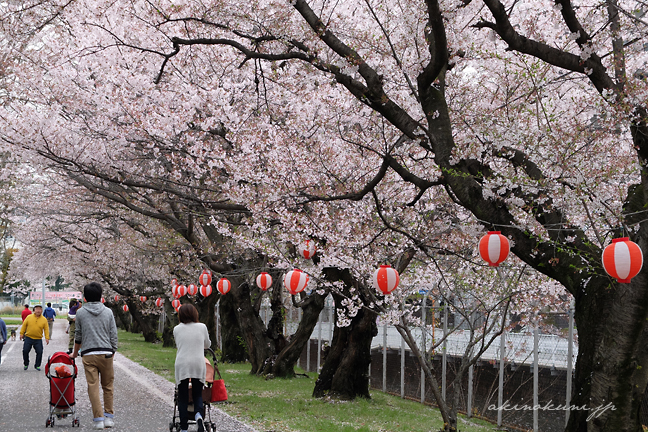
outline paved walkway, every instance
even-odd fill
[[[68,335],[64,333],[68,322],[62,318],[55,321],[52,339],[49,345],[44,346],[43,360],[40,373],[34,369],[35,354],[33,350],[30,354],[30,366],[27,371],[23,370],[22,353],[22,343],[17,336],[16,341],[9,340],[2,350],[2,362],[0,366],[0,432],[25,432],[51,430],[58,431],[92,431],[92,413],[87,393],[87,387],[81,359],[76,359],[79,373],[75,383],[78,416],[80,420],[80,428],[71,428],[72,418],[56,419],[54,429],[45,428],[45,423],[49,415],[49,382],[44,372],[48,357],[58,351],[67,352]],[[117,353],[115,357],[115,427],[106,430],[130,432],[144,432],[169,431],[169,424],[172,420],[174,405],[173,400],[174,384]],[[256,432],[252,428],[240,422],[211,405],[211,418],[219,432]],[[190,426],[190,431],[195,430],[195,426]]]

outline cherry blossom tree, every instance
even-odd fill
[[[452,213],[501,231],[512,240],[512,252],[530,267],[561,283],[575,298],[580,345],[572,403],[594,409],[611,401],[617,408],[589,421],[587,411],[572,411],[568,430],[640,431],[638,408],[647,384],[645,341],[648,286],[642,273],[627,285],[612,282],[601,268],[600,253],[610,237],[628,234],[645,249],[645,96],[642,6],[631,2],[581,3],[519,1],[505,4],[495,0],[456,2],[416,1],[346,1],[342,3],[258,1],[243,5],[229,2],[96,2],[42,2],[45,8],[22,7],[13,22],[31,38],[16,70],[14,103],[5,115],[4,141],[67,168],[71,178],[99,194],[150,217],[165,221],[195,246],[200,235],[191,230],[195,214],[205,214],[215,224],[202,224],[206,236],[226,237],[274,259],[282,269],[295,262],[283,246],[307,236],[327,246],[312,274],[327,268],[353,269],[366,278],[377,261],[389,261],[412,247],[420,253],[435,247],[432,225],[459,226]],[[159,208],[135,199],[145,184],[164,198],[168,193],[190,210],[181,216],[171,203]],[[198,247],[214,270],[259,269],[258,263],[242,265],[211,256]],[[204,189],[188,186],[190,177],[209,183]],[[147,159],[135,159],[137,149],[150,151]],[[384,232],[403,236],[390,244]],[[84,38],[68,37],[83,30]],[[249,288],[241,278],[235,285]]]

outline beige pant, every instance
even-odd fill
[[[82,357],[88,388],[88,394],[92,406],[93,418],[97,418],[104,417],[104,413],[110,414],[114,414],[113,405],[113,388],[114,378],[113,357],[107,358],[103,355],[85,355]],[[99,379],[103,390],[103,400],[104,404],[102,409],[100,396]]]
[[[48,320],[48,323],[49,337],[51,341],[53,333],[53,328],[54,320]]]

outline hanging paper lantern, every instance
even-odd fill
[[[178,285],[178,282],[176,278],[173,278],[170,283],[172,288]]]
[[[266,272],[262,272],[257,276],[256,281],[256,285],[264,291],[266,291],[272,284],[272,277]]]
[[[209,274],[206,270],[200,275],[199,279],[199,283],[204,286],[206,285],[210,285],[212,280],[212,277],[210,272]]]
[[[301,251],[302,256],[306,259],[310,259],[315,255],[316,251],[316,249],[315,242],[311,240],[306,240],[305,243],[302,248]]]
[[[380,291],[386,295],[394,291],[398,287],[399,283],[399,275],[397,271],[388,265],[381,265],[380,268],[375,271],[373,277],[373,287]]]
[[[119,295],[115,295],[114,297],[114,301],[117,302],[120,300],[120,296]]]
[[[124,312],[128,312],[129,310],[129,309],[128,305],[124,304],[126,305],[123,305],[123,310]]]
[[[155,302],[155,305],[158,307],[162,307],[164,303],[163,299],[158,297]]]
[[[193,296],[197,294],[198,292],[198,288],[196,285],[192,284],[191,284],[187,286],[187,294],[191,296]]]
[[[106,299],[105,301],[105,298],[101,297],[100,301],[102,302],[100,303],[105,303]]]
[[[228,279],[224,278],[221,278],[217,283],[217,288],[219,292],[223,295],[227,294],[230,291],[231,287],[231,283]]]
[[[489,231],[486,235],[481,238],[479,244],[479,252],[481,257],[491,266],[496,267],[506,259],[509,253],[510,248],[508,239],[499,232],[501,231]]]
[[[289,292],[293,295],[295,295],[304,290],[309,280],[309,276],[305,273],[299,269],[295,269],[287,272],[284,276],[283,281],[284,285]]]
[[[202,286],[201,286],[199,291],[202,296],[205,297],[209,296],[212,292],[212,288],[211,285],[204,285]]]
[[[172,302],[172,306],[176,311],[180,308],[181,304],[181,303],[179,299],[174,299]]]
[[[147,298],[146,296],[140,296],[139,298],[141,302],[146,302]]]
[[[178,294],[177,298],[183,297],[184,296],[187,294],[187,287],[183,285],[178,285],[177,290],[177,294]]]
[[[612,244],[605,248],[602,255],[602,262],[606,272],[620,283],[630,283],[630,280],[638,274],[642,267],[643,263],[643,256],[641,248],[634,242],[630,241],[628,237],[617,238],[612,240]]]

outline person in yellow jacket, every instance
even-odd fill
[[[27,370],[29,365],[29,354],[33,346],[36,353],[35,368],[39,372],[43,354],[43,349],[42,338],[44,334],[47,345],[50,339],[48,322],[46,318],[42,316],[42,306],[38,305],[34,307],[33,314],[28,315],[23,322],[20,332],[20,339],[24,340],[23,349],[23,354],[24,370]]]

